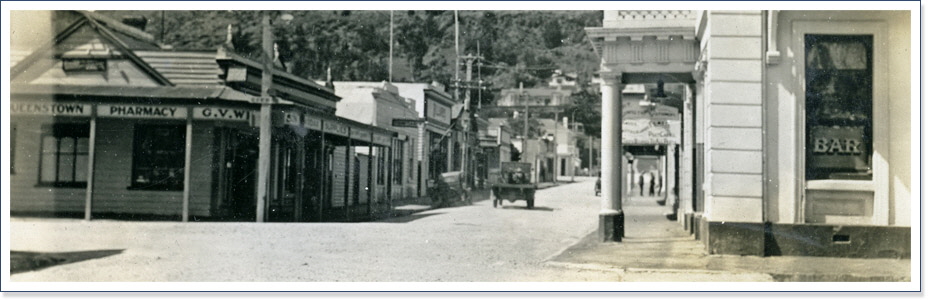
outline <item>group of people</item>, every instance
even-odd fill
[[[638,176],[635,176],[634,179],[639,187],[640,196],[654,196],[658,195],[661,191],[663,182],[662,181],[662,176],[658,172],[654,171],[645,171],[639,172]]]

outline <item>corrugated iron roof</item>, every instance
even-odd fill
[[[221,77],[222,71],[216,61],[216,53],[204,51],[135,51],[135,53],[154,69],[174,84],[180,86],[207,86],[224,85]]]

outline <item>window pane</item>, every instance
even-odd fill
[[[41,159],[41,167],[40,165],[41,173],[41,182],[53,182],[56,180],[57,156],[55,153],[43,153]]]
[[[59,157],[58,174],[58,182],[72,182],[73,180],[74,161],[74,157],[71,155],[62,155]]]
[[[861,35],[850,36],[830,35],[807,35],[805,39],[806,45],[806,89],[807,179],[856,179],[871,180],[872,126],[872,37]]]
[[[60,141],[59,152],[63,154],[68,153],[73,153],[75,148],[75,140],[72,138],[61,138]]]
[[[80,154],[82,155],[77,155],[75,163],[75,175],[74,182],[86,182],[87,180],[88,156],[84,154]]]
[[[88,153],[89,149],[89,139],[87,138],[78,138],[77,141],[77,146],[76,151],[79,153]]]
[[[45,153],[53,153],[57,152],[57,140],[55,137],[51,136],[43,136],[42,139],[42,151]]]

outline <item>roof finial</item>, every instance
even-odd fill
[[[331,71],[331,67],[329,66],[327,66],[327,76],[325,85],[326,87],[331,89],[334,90],[334,85],[332,76]]]
[[[232,28],[232,24],[228,24],[225,44],[229,49],[234,50],[233,37]]]

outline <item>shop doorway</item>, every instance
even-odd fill
[[[281,140],[276,141],[273,145],[272,154],[272,172],[270,180],[272,187],[270,191],[267,213],[267,221],[276,222],[296,221],[296,209],[303,164],[298,160],[302,158],[301,149],[298,147],[299,143],[294,139],[287,139],[288,136],[283,136]]]
[[[251,132],[230,128],[216,128],[216,155],[218,159],[217,170],[215,209],[216,215],[219,219],[235,221],[255,221],[256,205],[255,197],[257,180],[258,136]]]

